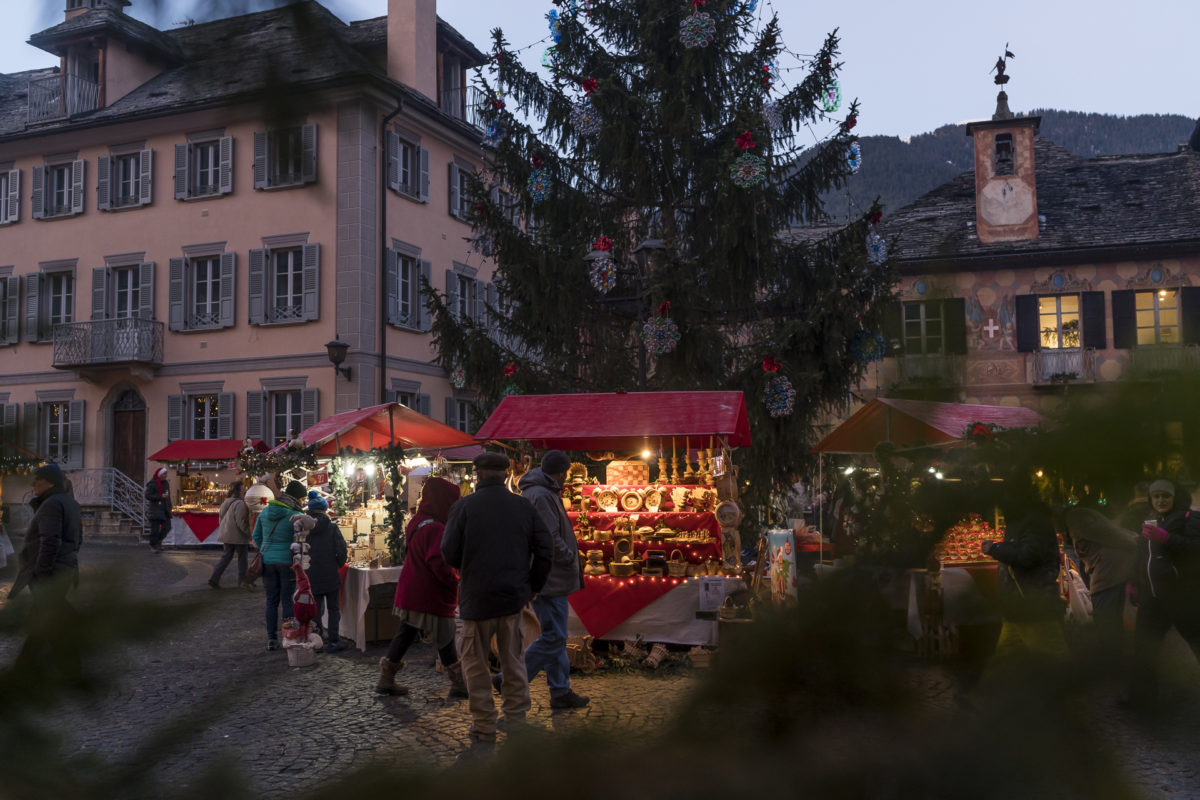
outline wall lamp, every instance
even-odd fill
[[[335,339],[325,344],[330,362],[335,366],[335,372],[344,375],[347,380],[352,380],[350,367],[342,367],[340,366],[344,361],[348,351],[349,345],[339,339],[335,332]]]

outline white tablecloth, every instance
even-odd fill
[[[342,637],[353,639],[358,649],[365,651],[366,645],[364,617],[369,601],[369,587],[381,583],[397,582],[402,567],[397,566],[375,569],[348,568],[343,589],[343,599],[339,632]]]
[[[604,635],[605,640],[633,639],[640,635],[645,641],[694,646],[699,645],[717,646],[718,642],[718,624],[716,620],[696,619],[696,613],[699,609],[699,581],[688,579],[637,612]],[[572,608],[568,618],[568,636],[585,636],[589,633]],[[747,588],[744,579],[725,576],[725,594]]]

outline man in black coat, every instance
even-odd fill
[[[345,540],[340,530],[327,515],[328,501],[315,490],[308,492],[307,513],[316,520],[316,525],[307,535],[309,563],[306,571],[317,606],[317,622],[328,612],[326,623],[322,636],[325,641],[324,651],[331,653],[344,649],[339,633],[340,617],[339,592],[341,585],[340,568],[347,563],[347,550]]]
[[[509,492],[504,483],[509,460],[501,453],[484,453],[474,459],[478,480],[476,491],[452,505],[441,546],[444,561],[460,572],[459,613],[463,621],[461,661],[472,716],[471,737],[477,741],[495,741],[497,718],[488,666],[491,637],[496,638],[503,678],[501,689],[503,712],[510,727],[522,724],[531,705],[520,622],[522,609],[545,584],[552,564],[551,534],[529,500]]]
[[[162,553],[162,543],[170,529],[172,505],[169,483],[167,479],[167,471],[166,467],[159,467],[145,487],[144,496],[147,502],[147,518],[150,528],[150,548],[152,552]]]

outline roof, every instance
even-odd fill
[[[185,440],[177,440],[149,456],[149,460],[164,462],[183,462],[187,461],[204,462],[212,462],[229,461],[237,458],[244,445],[243,440],[229,439],[189,439]],[[265,452],[268,447],[260,440],[253,440],[252,445],[258,452]]]
[[[317,455],[336,455],[343,447],[367,451],[376,447],[384,447],[394,443],[406,449],[426,449],[460,447],[475,444],[475,439],[470,435],[450,427],[395,402],[338,413],[324,419],[298,434],[308,446],[316,446]],[[284,444],[276,447],[272,452],[284,449]]]
[[[693,446],[705,446],[709,437],[722,437],[730,447],[748,447],[752,443],[743,393],[734,391],[685,392],[607,393],[541,395],[514,395],[505,398],[475,435],[478,440],[527,440],[534,448],[579,450],[640,449],[671,439],[679,448],[685,446],[689,437]]]
[[[97,35],[115,36],[128,44],[138,45],[165,59],[176,60],[182,55],[178,45],[169,35],[137,19],[110,8],[94,8],[32,35],[27,43],[56,55],[64,55],[66,44]]]
[[[1024,257],[1040,265],[1051,264],[1053,254],[1069,254],[1076,263],[1081,252],[1103,259],[1106,249],[1113,258],[1166,245],[1200,248],[1200,153],[1188,151],[1164,154],[1106,156],[1086,159],[1042,138],[1034,143],[1038,215],[1045,218],[1037,239],[1027,241],[980,243],[975,231],[976,214],[974,169],[967,171],[886,218],[883,227],[884,236],[897,239],[890,253],[905,272],[963,268],[963,261],[1003,257],[1009,264]]]
[[[1035,427],[1045,421],[1042,416],[1031,409],[1019,407],[952,403],[886,398],[875,398],[836,428],[813,448],[814,452],[837,453],[872,453],[878,443],[889,442],[900,448],[943,445],[961,440],[969,425],[979,422],[1007,429]]]

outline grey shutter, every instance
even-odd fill
[[[1105,312],[1104,292],[1100,291],[1082,292],[1081,305],[1081,314],[1083,327],[1082,336],[1083,347],[1104,350],[1107,346],[1107,336]]]
[[[68,440],[68,452],[66,461],[62,466],[66,469],[82,469],[84,465],[84,455],[83,451],[84,439],[84,423],[85,401],[81,399],[69,401]]]
[[[483,282],[478,280],[473,280],[472,285],[474,293],[474,322],[478,325],[484,325],[486,322],[486,291]]]
[[[432,318],[423,291],[417,291],[417,326],[420,331],[427,332],[432,330]],[[420,260],[421,287],[428,285],[432,289],[432,263],[428,260]]]
[[[499,331],[498,290],[493,282],[486,283],[486,293],[487,317],[486,321],[489,332],[498,335]]]
[[[35,342],[39,340],[41,315],[40,296],[42,273],[34,273],[25,275],[25,322],[24,341]]]
[[[318,242],[303,245],[302,254],[303,319],[312,321],[319,320],[319,299],[320,295],[319,272],[319,264],[320,246]]]
[[[84,191],[85,169],[85,160],[79,159],[72,162],[72,173],[71,214],[78,214],[83,212],[84,208]]]
[[[187,329],[186,311],[186,270],[184,258],[170,258],[169,263],[168,328],[172,331],[181,331]]]
[[[153,173],[153,150],[144,148],[139,155],[139,205],[146,205],[152,203]]]
[[[965,310],[965,298],[951,298],[943,301],[943,311],[944,329],[946,337],[946,352],[950,354],[967,354],[967,344]]]
[[[1040,341],[1039,326],[1038,299],[1036,295],[1016,295],[1015,301],[1017,351],[1022,352],[1031,352],[1037,350]]]
[[[1111,300],[1113,324],[1113,347],[1119,349],[1127,349],[1135,346],[1137,341],[1135,302],[1135,294],[1133,290],[1114,290],[1111,294]]]
[[[460,323],[464,321],[459,318],[459,301],[458,282],[456,273],[452,270],[446,270],[446,290],[447,304],[450,311],[451,317]]]
[[[225,252],[220,255],[220,290],[219,323],[221,327],[235,327],[236,252]]]
[[[4,325],[2,335],[4,344],[15,344],[19,341],[18,326],[18,320],[20,313],[20,277],[15,275],[6,277],[4,299],[5,304]]]
[[[419,199],[423,202],[428,203],[430,199],[430,155],[427,148],[421,147],[419,149],[420,171],[419,182]]]
[[[302,156],[301,161],[302,181],[306,183],[317,181],[317,124],[309,123],[302,126],[301,135],[301,144]]]
[[[253,149],[253,185],[255,189],[263,189],[267,188],[268,135],[266,131],[255,131]]]
[[[107,308],[107,286],[108,268],[93,268],[92,273],[92,293],[91,320],[102,320],[106,318]]]
[[[385,270],[386,318],[389,325],[397,325],[402,324],[411,325],[411,320],[401,320],[399,313],[398,285],[399,281],[399,254],[389,247],[385,252],[386,261]]]
[[[233,181],[232,163],[233,159],[233,136],[224,136],[219,139],[219,169],[218,173],[219,189],[220,194],[232,193]]]
[[[23,412],[22,427],[24,444],[25,448],[36,455],[40,456],[41,452],[39,444],[39,402],[25,402]]]
[[[19,432],[17,424],[18,420],[18,403],[4,403],[2,407],[2,423],[0,423],[0,441],[5,445],[18,445]],[[3,451],[7,453],[11,449],[4,446]]]
[[[139,266],[138,274],[139,286],[139,302],[138,317],[142,319],[151,320],[155,318],[154,312],[155,276],[155,262],[142,262]]]
[[[395,131],[387,131],[387,173],[388,187],[397,192],[402,191],[399,181],[400,171],[399,157],[400,151],[400,137]]]
[[[266,323],[266,300],[265,291],[267,251],[263,249],[251,249],[249,253],[248,290],[249,324],[260,325]]]
[[[189,195],[188,189],[190,144],[174,144],[174,199],[186,199]]]
[[[458,425],[457,414],[457,404],[455,398],[451,396],[445,399],[445,423],[449,426],[457,429]]]
[[[460,216],[459,179],[459,166],[455,163],[451,162],[449,165],[449,213],[456,218]]]
[[[0,202],[7,202],[7,215],[9,222],[15,222],[19,220],[20,197],[20,181],[21,171],[18,169],[9,170],[8,193],[7,198],[0,198]]]
[[[218,396],[218,425],[217,438],[229,440],[234,438],[233,432],[235,395],[231,392],[220,392]]]
[[[246,420],[246,436],[252,440],[259,440],[264,438],[264,424],[265,408],[267,401],[267,393],[263,391],[249,391],[245,394],[247,399]]]
[[[306,430],[316,424],[318,420],[318,396],[319,390],[316,388],[306,388],[301,390],[301,431]]]
[[[31,215],[34,219],[43,218],[45,213],[45,196],[44,187],[46,174],[46,170],[44,166],[33,166],[32,206]]]
[[[1180,292],[1181,326],[1181,341],[1185,344],[1195,344],[1200,343],[1200,287],[1182,287]]]
[[[420,413],[426,416],[430,416],[431,406],[431,395],[422,393],[417,395],[417,406],[416,410]]]
[[[888,349],[885,355],[898,356],[903,354],[904,342],[902,318],[903,310],[900,302],[892,302],[887,305],[883,313],[883,332],[888,344]]]
[[[111,186],[112,156],[99,156],[97,166],[97,209],[102,210],[109,210],[111,206],[111,199],[112,193]]]
[[[186,396],[182,394],[168,395],[167,402],[167,433],[168,443],[184,438],[183,428],[186,405]]]

